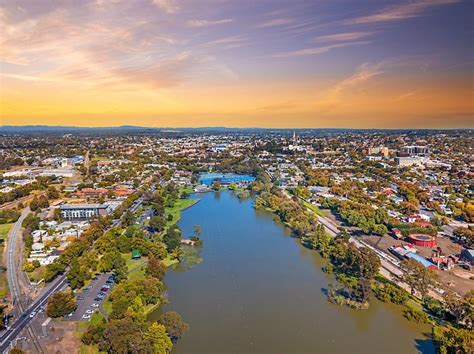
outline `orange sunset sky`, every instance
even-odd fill
[[[283,0],[242,1],[222,0],[165,0],[11,1],[0,2],[0,125],[27,125],[31,124],[93,126],[137,125],[155,127],[190,127],[203,126],[258,127],[435,128],[474,128],[473,24],[474,2],[458,0],[369,1]]]

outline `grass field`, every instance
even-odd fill
[[[302,201],[303,205],[311,210],[318,215],[323,217],[325,216],[323,212],[316,206],[303,200]]]
[[[174,205],[173,207],[169,208],[170,207],[165,208],[165,213],[168,215],[172,215],[172,219],[166,222],[166,229],[175,224],[180,220],[181,216],[181,211],[188,208],[197,202],[200,199],[178,199]]]
[[[14,224],[15,223],[9,223],[5,224],[0,224],[0,239],[5,239],[7,236],[9,231]]]
[[[145,270],[144,271],[145,261],[146,259],[143,257],[137,260],[133,260],[131,257],[131,253],[122,253],[122,258],[124,258],[126,262],[127,270],[128,268],[128,278],[132,278],[139,275],[143,275]]]

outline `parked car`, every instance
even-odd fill
[[[97,297],[93,300],[100,302],[102,299],[103,298]]]
[[[99,306],[99,304],[97,303],[93,303],[92,302],[91,307],[98,308]]]
[[[89,314],[85,314],[81,317],[84,319],[90,319],[91,317],[91,315]]]
[[[82,296],[77,296],[77,300],[84,300],[84,297]]]
[[[29,317],[32,318],[36,315],[36,313],[34,310],[32,313],[31,312]]]
[[[89,309],[85,311],[87,314],[93,314],[94,312],[95,311]]]

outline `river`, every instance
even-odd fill
[[[251,199],[241,201],[229,191],[199,195],[201,202],[184,211],[179,225],[186,237],[192,236],[194,224],[201,225],[203,242],[202,255],[203,261],[187,271],[168,271],[165,281],[170,303],[162,307],[164,311],[177,310],[190,326],[189,330],[175,346],[172,353],[378,353],[434,353],[433,343],[423,334],[430,331],[429,327],[411,323],[403,317],[401,307],[372,300],[370,310],[358,311],[334,305],[328,302],[325,294],[328,284],[334,280],[320,270],[325,262],[317,254],[302,247],[296,239],[292,238],[287,228],[274,221],[271,213],[254,211]],[[158,317],[156,312],[151,318]]]

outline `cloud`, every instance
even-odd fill
[[[461,0],[412,0],[401,4],[387,7],[370,15],[359,17],[344,21],[345,24],[364,24],[402,20],[420,16],[424,11],[431,7],[456,3]]]
[[[188,26],[193,27],[204,27],[208,26],[224,24],[233,22],[233,20],[229,18],[225,19],[217,20],[206,20],[200,19],[202,20],[196,19],[190,20],[187,22]]]
[[[152,0],[154,4],[165,11],[170,14],[173,14],[179,12],[180,8],[181,7],[177,4],[176,0]]]
[[[310,56],[322,54],[330,51],[334,49],[355,46],[364,45],[370,43],[369,41],[360,41],[356,42],[351,42],[334,44],[325,46],[305,48],[300,50],[285,52],[275,54],[271,57],[276,58],[288,58],[295,57]]]
[[[340,33],[320,36],[316,37],[314,41],[317,42],[329,42],[350,41],[357,40],[363,38],[364,38],[373,34],[373,32],[346,32],[344,33]]]
[[[353,88],[359,85],[368,81],[374,77],[385,72],[381,69],[383,63],[372,64],[368,63],[364,63],[358,68],[354,74],[347,78],[341,81],[332,87],[329,91],[329,98],[333,100],[337,98],[341,94],[349,88]]]
[[[287,25],[293,23],[294,21],[293,19],[289,18],[278,18],[270,20],[261,23],[255,26],[257,28],[267,28],[277,26]]]
[[[244,45],[245,45],[248,40],[247,38],[239,36],[228,36],[203,43],[203,46],[210,47],[215,46],[219,46],[220,48],[229,49],[240,47]]]

